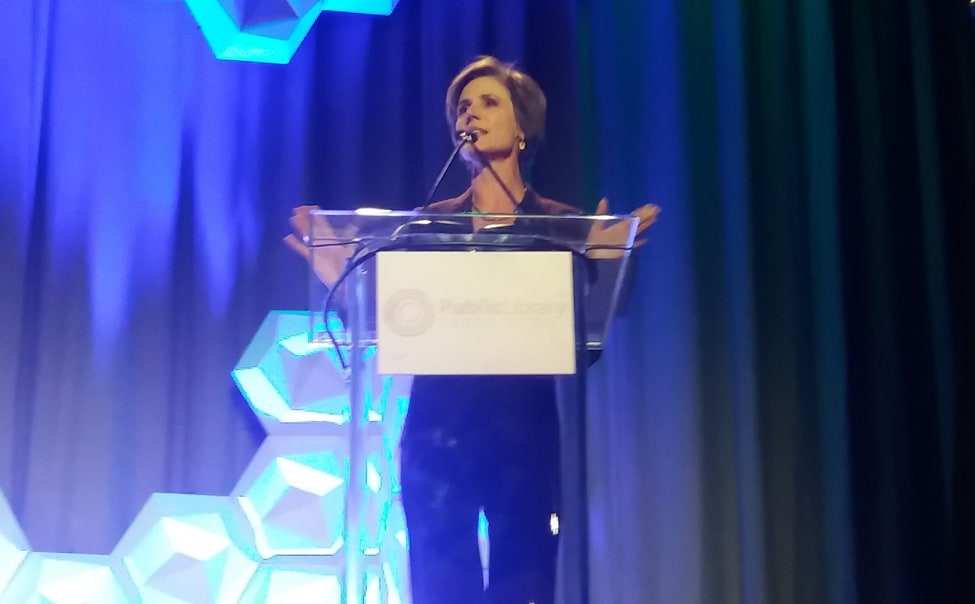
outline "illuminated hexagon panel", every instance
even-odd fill
[[[231,604],[237,602],[258,565],[256,556],[239,509],[232,498],[226,497],[156,493],[152,495],[112,553],[123,562],[136,586],[144,603],[182,602]]]
[[[23,563],[8,587],[0,597],[0,604],[87,604],[96,602],[100,604],[134,604],[140,601],[127,575],[115,558],[103,555],[31,553]]]
[[[310,319],[308,313],[271,311],[259,328],[232,373],[241,392],[269,434],[333,434],[334,427],[346,424],[350,416],[349,385],[345,371],[340,367],[335,351],[309,342]],[[382,423],[389,440],[398,441],[409,399],[410,379],[401,377],[380,377],[373,370],[375,358],[374,349],[364,353],[363,363],[366,369],[374,378],[367,391],[363,403],[371,421]]]
[[[287,554],[330,556],[340,551],[344,543],[344,517],[347,477],[347,439],[340,437],[292,437],[270,436],[262,445],[232,492],[237,498],[254,532],[257,549],[263,559]]]
[[[184,0],[217,58],[224,59],[284,64],[289,62],[322,11],[349,12],[382,15],[390,15],[399,0]]]
[[[354,604],[409,604],[408,539],[401,502],[396,452],[409,402],[410,379],[375,376],[375,349],[363,350],[361,362],[373,379],[365,389],[362,407],[368,418],[358,437],[360,491],[349,494],[351,418],[349,384],[332,348],[309,344],[311,317],[310,313],[272,311],[263,322],[233,372],[234,380],[269,434],[228,496],[156,493],[151,496],[109,556],[74,554],[32,553],[15,518],[0,492],[0,604],[184,603],[195,604],[338,602],[347,594],[356,594]],[[355,566],[350,561],[350,543],[359,542]]]
[[[27,541],[2,492],[0,492],[0,594],[4,593],[4,589],[26,556],[30,548]]]
[[[370,420],[361,434],[362,492],[354,498],[348,498],[350,408],[349,385],[332,349],[309,343],[310,314],[304,313],[271,312],[258,330],[233,373],[242,393],[270,433],[232,491],[248,519],[263,567],[289,556],[316,561],[321,572],[281,570],[278,585],[255,575],[254,582],[264,581],[272,591],[296,581],[295,589],[326,590],[334,574],[344,587],[346,578],[341,575],[349,542],[347,530],[357,530],[363,572],[360,590],[366,604],[409,603],[407,532],[399,495],[400,487],[395,453],[408,406],[410,379],[375,376],[375,349],[364,350],[362,360],[368,374],[376,377],[365,391],[363,405]],[[349,517],[356,525],[345,526],[347,503],[354,500],[359,507]],[[258,589],[252,581],[248,594]]]
[[[320,558],[298,557],[278,557],[271,561],[266,562],[260,566],[240,600],[241,604],[291,604],[304,602],[341,603],[342,591],[342,567],[324,561]]]
[[[348,422],[350,405],[348,387],[345,374],[339,365],[334,352],[311,346],[308,341],[309,318],[307,313],[271,312],[264,321],[251,341],[232,373],[240,390],[268,433],[301,432],[308,426],[315,433],[327,427],[314,424],[341,425]]]

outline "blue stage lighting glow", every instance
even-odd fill
[[[342,591],[341,584],[342,570],[339,565],[325,563],[305,557],[278,557],[271,561],[265,562],[256,572],[242,598],[240,604],[294,603],[311,602],[340,602]]]
[[[400,0],[322,0],[321,3],[324,11],[345,12],[387,16],[391,14]]]
[[[275,434],[291,425],[323,423],[339,425],[349,422],[350,406],[345,374],[332,350],[308,345],[309,317],[307,313],[274,313],[266,318],[249,344],[232,374],[240,390],[268,433]]]
[[[260,368],[251,368],[234,371],[234,377],[251,406],[260,414],[271,417],[282,423],[294,423],[323,422],[341,425],[348,421],[347,404],[342,400],[322,401],[322,406],[327,407],[333,406],[338,408],[331,412],[324,410],[312,411],[304,409],[294,409],[290,405],[274,386],[272,382]]]
[[[232,0],[226,3],[219,0],[186,0],[187,5],[200,27],[203,34],[217,58],[234,60],[284,64],[288,63],[321,12],[321,5],[314,5],[302,13],[292,10],[289,16],[283,17],[280,10],[267,10],[268,20],[262,23],[247,20],[240,16],[258,12],[254,9],[270,6],[274,9],[290,8],[286,0]]]
[[[185,0],[216,57],[223,59],[283,64],[290,62],[293,56],[322,11],[350,12],[377,15],[390,15],[399,0]]]
[[[109,556],[33,553],[1,492],[0,498],[0,604],[152,603],[157,602],[231,603],[337,601],[350,579],[357,582],[362,603],[409,604],[408,538],[405,517],[399,497],[398,464],[395,454],[409,403],[409,378],[377,377],[363,395],[369,421],[363,443],[365,469],[361,495],[362,515],[357,526],[345,526],[349,464],[350,400],[345,375],[325,346],[306,350],[296,343],[309,338],[310,314],[274,311],[264,320],[233,372],[233,377],[269,434],[228,497],[155,493],[149,499]],[[349,529],[360,536],[363,570],[357,581],[344,575]],[[361,352],[365,364],[375,363],[374,349]]]
[[[30,553],[0,599],[1,604],[77,604],[95,602],[102,604],[134,604],[140,601],[128,576],[115,558],[101,555],[39,553]]]
[[[228,497],[157,493],[152,495],[117,545],[113,553],[126,566],[143,602],[237,602],[258,566],[256,552],[245,528],[246,523],[235,501]]]
[[[489,565],[490,551],[489,528],[489,523],[482,507],[479,511],[477,536],[478,538],[478,546],[482,569],[482,577],[484,585],[487,586],[489,582]]]
[[[29,545],[2,492],[0,492],[0,595],[26,556],[29,550]]]
[[[405,595],[398,587],[403,584],[399,575],[403,574],[403,568],[395,568],[389,563],[384,563],[382,567],[383,571],[383,578],[387,586],[387,597],[386,604],[403,604]]]
[[[262,445],[233,490],[252,528],[258,552],[263,559],[284,555],[332,556],[340,551],[344,543],[343,525],[347,477],[347,441],[341,433],[329,436],[270,436]]]

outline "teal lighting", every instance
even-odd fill
[[[4,592],[6,586],[27,555],[30,549],[27,540],[2,492],[0,492],[0,595]]]
[[[349,590],[350,582],[362,587],[355,604],[410,604],[407,525],[399,494],[397,448],[409,402],[410,378],[377,375],[363,390],[362,409],[369,414],[363,442],[362,518],[347,526],[346,511],[350,465],[349,437],[351,400],[347,378],[330,347],[309,345],[314,317],[308,312],[271,311],[260,326],[231,374],[268,435],[228,496],[164,493],[153,493],[109,555],[42,553],[32,551],[10,506],[0,491],[0,604],[144,604],[186,602],[205,604],[264,604],[270,602],[335,602]],[[356,578],[345,576],[350,544],[358,540],[363,565]],[[363,365],[372,371],[376,358],[374,348],[359,351]]]
[[[26,558],[15,576],[0,598],[2,604],[71,604],[86,603],[111,604],[135,604],[143,602],[138,596],[130,579],[115,557],[103,555],[31,552]]]
[[[279,556],[273,560],[266,562],[259,567],[240,601],[240,604],[265,604],[275,602],[315,602],[326,603],[342,601],[342,574],[340,566],[331,565],[317,557],[299,556],[291,557]]]
[[[343,12],[387,16],[391,14],[400,0],[322,0],[323,11]]]
[[[206,602],[221,603],[238,601],[259,563],[243,517],[234,499],[228,497],[157,493],[152,495],[113,551],[113,557],[125,566],[143,602]]]
[[[343,425],[349,420],[350,404],[345,375],[338,362],[334,350],[310,346],[308,333],[309,317],[307,313],[276,313],[268,316],[247,348],[232,374],[240,390],[268,433],[274,434],[290,427],[320,423]]]
[[[347,439],[342,434],[312,436],[271,436],[267,438],[232,491],[252,528],[258,553],[265,560],[281,555],[336,556],[344,545],[344,511],[347,477]]]
[[[220,59],[281,64],[288,64],[322,11],[346,12],[379,15],[390,15],[399,0],[184,0],[216,57]]]

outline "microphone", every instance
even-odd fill
[[[471,131],[459,131],[454,134],[456,134],[458,141],[434,182],[432,187],[425,199],[424,204],[416,211],[423,212],[432,203],[433,197],[450,167],[463,146],[469,144],[473,145],[478,140],[478,136],[477,132]]]

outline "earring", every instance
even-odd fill
[[[518,148],[523,151],[526,149],[527,145],[525,140],[523,138],[519,143]]]

